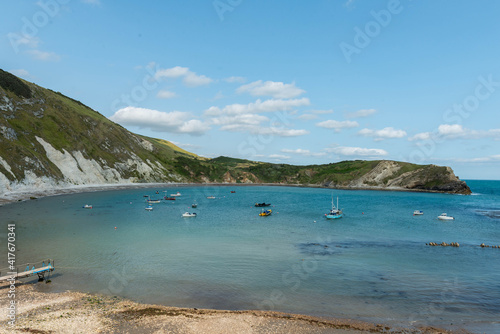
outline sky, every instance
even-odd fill
[[[108,0],[20,0],[0,3],[0,67],[29,81],[79,100],[134,133],[168,140],[189,151],[205,157],[227,156],[267,162],[303,165],[333,163],[345,160],[377,160],[382,159],[451,166],[461,179],[500,179],[500,7],[500,1],[374,0],[273,0],[112,1]]]

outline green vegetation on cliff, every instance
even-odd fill
[[[401,162],[385,161],[345,161],[322,165],[297,166],[285,164],[274,164],[227,157],[208,159],[182,149],[167,141],[134,134],[78,101],[53,91],[22,80],[0,69],[0,187],[8,182],[22,182],[29,174],[37,177],[80,184],[87,182],[100,182],[101,178],[109,182],[122,182],[127,179],[136,182],[193,182],[266,183],[304,185],[346,188],[381,188],[466,193],[470,193],[466,183],[457,179],[450,168],[431,165],[424,166]],[[86,176],[80,179],[72,178],[74,174]]]

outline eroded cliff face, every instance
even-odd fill
[[[169,160],[158,147],[149,141],[134,134],[113,123],[95,111],[61,95],[36,86],[25,84],[31,91],[30,98],[16,95],[12,92],[0,87],[0,194],[11,192],[39,191],[45,189],[63,188],[78,185],[113,184],[122,184],[142,182],[184,182],[185,179],[170,169]]]
[[[385,189],[438,192],[442,192],[460,194],[471,194],[471,191],[466,182],[459,179],[450,167],[432,165],[428,165],[411,171],[403,172],[403,166],[400,162],[392,161],[380,161],[372,170],[359,178],[339,185],[341,187],[357,189],[371,189],[376,188]]]

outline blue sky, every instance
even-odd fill
[[[451,166],[459,177],[466,179],[500,179],[500,23],[500,2],[391,0],[286,1],[240,0],[169,1],[40,0],[36,1],[5,1],[0,4],[0,68],[79,100],[135,133],[169,140],[190,151],[206,157],[227,156],[278,163],[301,164],[320,164],[356,159],[386,159]]]

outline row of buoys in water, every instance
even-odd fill
[[[496,245],[490,246],[483,243],[479,246],[482,248],[500,248],[500,245]]]
[[[441,246],[445,247],[449,246],[454,247],[458,247],[460,246],[458,242],[453,242],[449,243],[443,242],[439,244],[434,242],[431,242],[425,245],[434,246]]]
[[[433,246],[442,246],[444,247],[449,246],[454,247],[458,247],[461,245],[457,242],[453,242],[449,243],[444,242],[440,243],[430,242],[428,243],[426,243],[426,245]],[[487,245],[484,243],[480,244],[482,245],[478,245],[482,248],[496,248],[500,249],[500,245],[492,245],[494,246]]]

